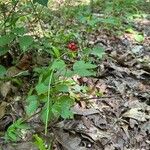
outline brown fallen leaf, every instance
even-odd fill
[[[6,72],[7,77],[13,77],[20,73],[21,71],[21,70],[14,66],[13,66],[9,68],[8,67],[7,74]]]
[[[2,147],[3,150],[5,149],[6,150],[38,150],[38,148],[31,142],[24,142],[15,144],[14,143],[4,144]]]
[[[74,114],[86,116],[94,114],[98,114],[99,112],[99,111],[93,108],[87,109],[85,109],[74,107],[72,108],[71,109],[71,110]]]
[[[145,121],[146,121],[146,120],[148,116],[143,112],[139,110],[141,109],[137,108],[133,108],[129,110],[122,115],[122,117],[125,117],[134,119],[142,122]]]
[[[22,70],[29,70],[31,66],[32,62],[32,55],[29,53],[25,54],[24,54],[17,65],[17,69],[18,68]]]
[[[56,139],[62,146],[65,150],[77,150],[75,149],[82,150],[87,150],[83,147],[81,147],[79,146],[81,142],[81,139],[80,138],[76,136],[77,137],[72,136],[68,133],[63,130],[59,129],[57,130],[53,130],[55,134]]]
[[[3,101],[0,105],[0,119],[5,115],[7,103]]]
[[[11,82],[9,81],[7,82],[2,83],[2,85],[0,87],[0,92],[1,94],[4,98],[5,99],[8,94],[11,90]]]
[[[14,120],[12,116],[10,115],[7,115],[3,116],[0,120],[0,131],[5,131],[7,129],[8,125],[9,125],[14,122],[12,121]]]

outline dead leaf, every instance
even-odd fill
[[[4,100],[10,91],[11,89],[11,82],[9,80],[8,82],[4,82],[0,87],[0,91],[1,95],[4,97]]]
[[[98,114],[99,112],[99,111],[93,108],[87,109],[85,109],[74,107],[72,108],[71,109],[71,110],[74,114],[86,116],[94,114]]]
[[[0,119],[5,115],[7,103],[3,101],[0,105]]]
[[[68,133],[60,129],[58,130],[54,130],[55,135],[58,142],[62,145],[65,150],[76,150],[76,149],[80,150],[84,150],[85,149],[79,146],[81,141],[81,139],[80,138],[76,136],[77,137],[72,136]]]
[[[20,73],[21,72],[20,69],[16,68],[18,67],[12,66],[14,67],[10,67],[7,71],[6,75],[8,76],[6,77],[13,77]]]
[[[145,121],[146,121],[147,115],[138,108],[133,108],[123,114],[122,117],[125,117],[134,119],[142,122]]]
[[[1,117],[0,124],[0,131],[5,131],[7,129],[8,125],[11,125],[9,124],[13,123],[14,120],[12,116],[10,115],[5,115],[5,117],[4,115],[2,119]]]
[[[107,132],[99,129],[92,125],[91,125],[89,129],[82,130],[81,133],[83,133],[87,136],[89,136],[92,140],[97,141],[98,141],[102,138],[110,139],[111,135],[111,132],[110,134],[107,130]]]
[[[18,143],[14,144],[16,143],[11,143],[3,145],[2,148],[4,150],[4,149],[7,150],[38,150],[38,148],[36,148],[32,142],[25,142],[21,143]]]
[[[28,54],[24,54],[17,65],[17,69],[18,68],[22,70],[29,70],[31,66],[32,62],[32,56],[29,52]]]

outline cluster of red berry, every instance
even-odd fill
[[[67,46],[67,48],[71,51],[76,52],[78,49],[78,47],[76,43],[74,42],[70,42]]]

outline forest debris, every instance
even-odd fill
[[[87,109],[85,109],[74,107],[72,109],[71,107],[71,111],[75,114],[78,115],[89,116],[87,115],[98,114],[99,112],[99,111],[93,108]]]
[[[5,115],[7,103],[3,101],[0,105],[0,119]]]
[[[2,83],[2,85],[0,87],[0,92],[1,94],[4,98],[5,99],[8,94],[11,90],[11,81],[6,82]]]
[[[129,110],[122,115],[122,117],[125,117],[130,118],[140,121],[144,122],[142,121],[146,121],[147,118],[148,120],[148,115],[147,115],[138,108],[133,108]]]
[[[74,137],[70,135],[68,135],[70,134],[66,132],[60,129],[61,130],[54,130],[55,136],[56,136],[56,140],[62,145],[65,150],[76,150],[76,149],[80,150],[84,150],[85,149],[79,146],[79,145],[81,141],[81,139],[80,138],[76,136]]]

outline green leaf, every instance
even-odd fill
[[[131,28],[129,28],[125,30],[125,32],[130,33],[135,33],[135,31]]]
[[[16,37],[12,34],[8,34],[10,35],[5,35],[0,37],[0,46],[4,46],[8,44],[10,44],[10,42]]]
[[[0,56],[5,55],[8,51],[9,50],[5,47],[0,47]]]
[[[45,144],[42,138],[40,138],[37,134],[32,136],[35,138],[35,142],[34,143],[38,148],[40,150],[46,150],[45,145]]]
[[[5,67],[1,65],[0,66],[0,77],[3,77],[5,75],[6,71]]]
[[[20,119],[19,119],[13,123],[13,124],[9,126],[6,133],[5,134],[6,141],[7,140],[15,141],[15,142],[19,140],[22,133],[21,134],[21,129],[29,129],[29,126],[28,128],[27,124],[24,123],[21,117]]]
[[[95,71],[94,73],[93,69],[96,68],[96,65],[89,63],[91,62],[77,61],[73,66],[74,73],[79,75],[82,76],[88,76],[95,75]]]
[[[139,34],[135,34],[134,37],[137,42],[139,42],[139,43],[144,41],[144,36]]]
[[[93,48],[91,54],[92,54],[99,57],[101,59],[105,53],[104,50],[104,48],[103,47],[99,47],[97,46]]]
[[[30,47],[33,42],[34,41],[32,37],[27,35],[26,35],[24,36],[23,36],[19,38],[19,42],[21,49],[25,52],[29,47],[29,45]]]
[[[26,33],[26,29],[23,27],[18,27],[14,29],[13,28],[12,33],[14,33],[18,35],[22,35]]]
[[[53,114],[57,116],[58,115],[65,119],[70,118],[74,117],[73,116],[73,114],[71,110],[70,109],[72,105],[73,107],[74,101],[74,100],[67,96],[63,96],[61,97],[56,101],[52,107],[52,112],[55,113]]]
[[[38,107],[38,97],[36,95],[32,95],[28,97],[27,100],[28,105],[26,107],[26,112],[28,116],[29,114],[29,116],[33,114],[33,112],[34,114]]]
[[[44,6],[47,6],[48,2],[48,0],[33,0],[33,3],[37,3],[36,2]]]
[[[41,121],[42,119],[43,123],[46,123],[47,119],[46,121],[47,117],[47,113],[49,112],[48,117],[48,121],[52,120],[54,117],[53,113],[52,112],[51,107],[47,109],[47,104],[46,102],[41,112]]]
[[[9,140],[11,140],[15,142],[17,141],[17,135],[15,133],[11,132],[10,133],[9,132],[7,136],[11,139]]]
[[[43,83],[39,83],[35,88],[38,94],[38,95],[45,94],[48,90],[48,86],[44,85]]]
[[[58,58],[60,57],[60,53],[58,48],[53,46],[52,47],[53,52],[57,59]]]
[[[52,65],[51,69],[57,70],[61,70],[60,71],[64,69],[66,66],[65,62],[62,60],[55,60]]]
[[[56,86],[56,91],[63,92],[68,92],[69,90],[67,85],[65,84],[60,84]]]

